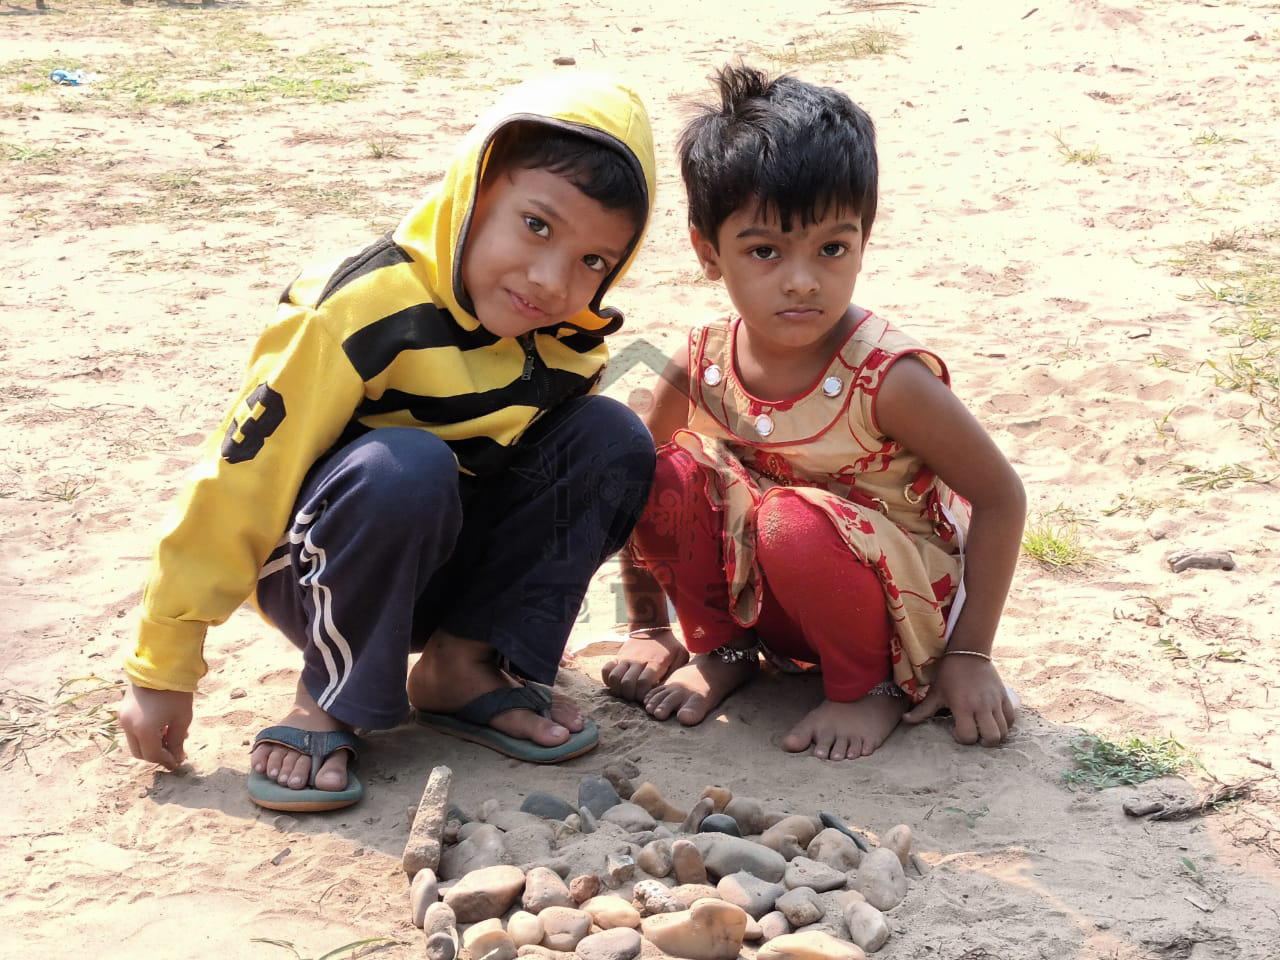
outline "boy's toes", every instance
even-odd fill
[[[575,733],[581,731],[585,725],[585,718],[576,702],[569,698],[557,693],[553,693],[549,717],[555,723]]]
[[[325,760],[315,777],[315,787],[322,790],[339,791],[345,789],[347,785],[347,751],[338,751]],[[307,784],[305,778],[297,785],[299,789]],[[292,779],[289,786],[294,786]],[[306,765],[309,768],[309,761]]]

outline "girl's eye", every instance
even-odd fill
[[[843,255],[847,250],[847,245],[839,242],[833,242],[822,245],[822,255],[825,257],[837,257]]]
[[[773,247],[761,246],[752,249],[748,254],[754,259],[764,261],[772,260],[777,258],[777,254]]]
[[[549,226],[546,222],[535,216],[531,215],[525,215],[524,220],[529,230],[539,237],[545,237],[549,235]]]
[[[583,258],[583,262],[594,272],[603,273],[608,272],[608,262],[602,257],[595,254],[588,254]]]

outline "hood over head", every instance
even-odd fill
[[[522,84],[505,94],[477,123],[462,142],[441,182],[393,231],[393,239],[426,272],[428,285],[459,325],[470,331],[480,326],[462,280],[462,255],[485,162],[496,133],[511,123],[540,123],[577,133],[614,148],[630,167],[645,191],[648,211],[651,216],[656,182],[654,151],[648,114],[638,95],[608,75],[576,71],[555,73]],[[568,326],[600,336],[614,331],[622,325],[622,313],[601,303],[606,292],[625,272],[635,257],[644,233],[643,227],[616,268],[604,279],[588,307],[566,322]]]

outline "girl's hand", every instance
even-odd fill
[[[901,717],[905,722],[915,724],[931,718],[943,707],[950,708],[954,718],[952,734],[956,741],[967,744],[980,743],[984,746],[995,746],[1004,741],[1015,718],[1014,706],[994,664],[980,657],[957,655],[943,657],[938,667],[936,678],[924,700]]]

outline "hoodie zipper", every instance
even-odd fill
[[[522,334],[519,339],[525,354],[524,366],[522,371],[521,380],[526,382],[531,381],[535,363],[535,347],[533,341],[532,334]]]
[[[540,364],[533,333],[528,333],[519,338],[525,353],[524,367],[521,376],[521,381],[533,384],[533,398],[539,406],[543,403],[548,392],[544,365]]]

